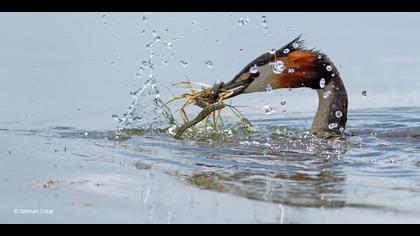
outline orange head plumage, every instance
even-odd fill
[[[327,85],[330,79],[340,76],[336,68],[326,55],[314,50],[308,50],[303,47],[304,43],[300,36],[276,51],[264,53],[246,66],[229,82],[223,85],[224,89],[233,91],[231,97],[244,93],[249,93],[266,91],[268,85],[273,89],[308,87],[314,89],[318,89],[322,88],[322,78]]]

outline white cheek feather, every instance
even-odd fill
[[[272,79],[273,73],[272,66],[267,64],[259,67],[258,68],[260,75],[256,78],[254,80],[244,91],[244,93],[261,92],[266,91],[268,84],[272,85],[270,84]]]

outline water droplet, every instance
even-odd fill
[[[154,43],[150,43],[145,46],[148,50],[152,50],[150,49],[154,48],[155,44],[154,46]]]
[[[332,73],[331,76],[334,77],[337,75],[334,73]]]
[[[344,114],[340,111],[336,111],[335,114],[335,115],[337,118],[341,118],[343,115]]]
[[[107,15],[102,15],[101,19],[102,17],[102,20],[103,24],[107,24]]]
[[[325,93],[324,91],[323,97],[326,99],[330,97],[331,93],[331,91],[326,91]]]
[[[195,19],[192,23],[194,25],[196,25],[198,23]]]
[[[268,28],[267,17],[266,16],[262,16],[261,19],[261,21],[264,28],[265,26],[266,30]]]
[[[367,96],[367,91],[363,90],[362,92],[362,96]]]
[[[241,26],[243,26],[249,23],[249,18],[245,18],[241,17],[238,21],[238,25]]]
[[[266,91],[269,93],[271,93],[273,89],[271,85],[269,83],[266,88]]]
[[[291,50],[287,48],[286,47],[283,51],[284,54],[288,54],[290,51]]]
[[[141,78],[144,74],[144,68],[143,67],[139,67],[137,70],[136,75],[136,77]]]
[[[112,119],[113,119],[118,122],[121,122],[122,120],[118,115],[114,114],[112,115]]]
[[[161,38],[160,36],[156,36],[155,38],[154,36],[154,42],[158,42],[162,39]]]
[[[255,63],[249,70],[249,71],[251,74],[255,74],[258,73],[258,67]]]
[[[110,64],[113,66],[116,64],[113,60]]]
[[[272,65],[272,69],[273,73],[278,74],[282,73],[284,71],[285,67],[284,63],[281,61],[280,60],[270,63]]]
[[[296,71],[292,68],[289,68],[288,71],[288,73],[294,73]]]
[[[285,101],[287,100],[283,99],[281,101],[281,105],[284,106],[285,106],[287,102]]]
[[[155,37],[157,36],[157,33],[154,29],[152,32],[152,36]]]
[[[168,49],[172,49],[173,45],[171,42],[164,41],[162,42]]]
[[[168,65],[168,61],[167,60],[163,60],[165,61],[162,61],[162,64],[166,66]]]
[[[318,59],[322,59],[322,55],[318,55]]]
[[[331,71],[332,69],[333,68],[329,65],[327,65],[326,68],[327,71]]]
[[[338,124],[336,123],[332,123],[328,125],[328,128],[332,130],[333,129],[337,128],[338,126]]]
[[[339,130],[342,134],[343,133],[345,129],[344,127],[340,127]]]
[[[299,47],[299,43],[295,42],[292,44],[292,46],[295,50],[296,49]]]
[[[204,62],[207,67],[211,69],[212,67],[213,69],[213,62],[209,60]]]
[[[319,84],[320,84],[320,88],[324,88],[325,86],[326,80],[323,78],[321,78]]]
[[[85,131],[84,136],[88,136],[89,135],[87,131],[86,133]]]
[[[181,66],[186,67],[188,66],[188,63],[186,61],[182,60],[180,62]]]
[[[243,51],[245,49],[240,48],[239,51]]]
[[[274,111],[272,107],[271,108],[270,104],[266,103],[264,106],[265,112],[267,115],[271,115]]]
[[[140,33],[140,35],[143,35],[146,31],[144,28]]]
[[[142,19],[143,22],[145,23],[149,22],[149,18],[145,16],[143,16]]]
[[[268,52],[273,55],[276,53],[276,49],[272,49]]]

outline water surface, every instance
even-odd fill
[[[1,13],[0,18],[0,114],[0,190],[5,193],[0,198],[0,222],[43,222],[216,223],[368,223],[420,223],[420,109],[417,104],[419,100],[419,47],[414,47],[420,39],[418,28],[420,17],[417,13],[103,13]],[[251,133],[244,130],[232,116],[227,116],[222,134],[208,136],[200,134],[176,141],[168,132],[155,131],[181,121],[178,110],[183,103],[164,104],[174,95],[184,93],[186,89],[172,84],[187,80],[211,84],[218,79],[228,81],[251,60],[263,53],[283,45],[302,33],[308,48],[316,48],[327,54],[338,67],[349,94],[348,128],[343,139],[318,139],[307,132],[316,110],[317,94],[309,89],[282,90],[239,96],[232,101],[253,124],[257,132]],[[14,215],[13,209],[25,209],[46,208],[56,209],[53,215]],[[125,128],[146,130],[137,134],[122,135],[117,131]],[[264,112],[267,104],[275,110],[270,116]],[[192,108],[187,111],[192,117],[199,110]]]

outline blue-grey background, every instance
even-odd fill
[[[419,13],[0,13],[0,193],[0,222],[57,223],[87,222],[134,223],[262,223],[283,222],[290,223],[355,223],[418,223],[420,207],[419,108],[395,109],[390,107],[418,106],[419,94]],[[259,132],[247,137],[235,131],[228,142],[210,139],[206,141],[175,140],[168,136],[141,135],[115,140],[116,121],[111,118],[112,114],[122,115],[131,103],[130,92],[141,88],[148,77],[139,78],[135,75],[143,60],[150,59],[151,53],[145,46],[154,40],[153,30],[162,38],[152,50],[156,55],[151,58],[163,101],[184,90],[170,85],[187,79],[211,84],[218,79],[228,81],[250,61],[261,54],[286,43],[302,33],[308,48],[317,48],[327,54],[338,67],[349,93],[350,113],[348,124],[352,133],[346,140],[323,140],[302,136],[317,106],[317,94],[309,89],[283,90],[239,96],[232,100],[256,124]],[[188,180],[197,174],[212,172],[223,177],[216,184],[229,180],[224,193],[198,189],[200,185],[191,185]],[[13,209],[40,209],[54,209],[53,215],[24,215],[14,213]],[[268,102],[276,111],[268,116],[263,109]],[[249,24],[238,25],[239,18],[249,18]],[[267,16],[268,30],[262,25],[261,16]],[[174,114],[180,103],[173,103],[170,107]],[[171,50],[162,44],[163,40],[172,43]],[[144,105],[151,102],[148,97],[138,103]],[[208,68],[204,62],[213,61],[213,68]],[[179,64],[181,60],[188,62],[188,68]],[[282,98],[288,102],[286,106],[280,105]],[[258,122],[258,118],[271,120]],[[309,207],[302,207],[301,203],[307,203]]]
[[[153,41],[152,30],[156,31],[163,39],[173,43],[173,49],[166,50],[168,65],[163,65],[160,58],[153,58],[155,65],[155,75],[158,80],[162,96],[166,100],[172,96],[166,86],[184,80],[187,75],[193,81],[212,83],[217,79],[228,81],[248,62],[268,50],[280,47],[302,33],[308,47],[323,50],[339,68],[348,90],[350,99],[350,108],[416,106],[419,100],[420,72],[419,49],[420,35],[418,30],[420,13],[243,13],[0,13],[0,121],[34,125],[68,125],[83,128],[99,128],[108,129],[116,126],[111,114],[122,114],[131,102],[128,93],[140,87],[144,81],[136,78],[136,71],[142,60],[149,58],[149,51],[145,50],[145,45]],[[256,94],[239,97],[234,102],[239,105],[248,105],[249,110],[265,116],[263,105],[268,102],[277,110],[287,109],[288,113],[276,114],[283,116],[293,116],[294,112],[315,112],[317,101],[315,93],[305,88],[291,92],[284,90],[269,94]],[[247,25],[239,26],[238,21],[241,17],[250,19]],[[261,16],[267,16],[268,26],[267,31],[261,23]],[[203,63],[209,59],[215,65],[210,69]],[[288,100],[286,108],[280,106],[281,98]],[[188,67],[182,67],[179,63],[181,59],[189,63]],[[367,97],[360,95],[362,90],[367,90]],[[147,22],[142,20],[143,16],[149,18]],[[178,93],[183,91],[173,90]]]

